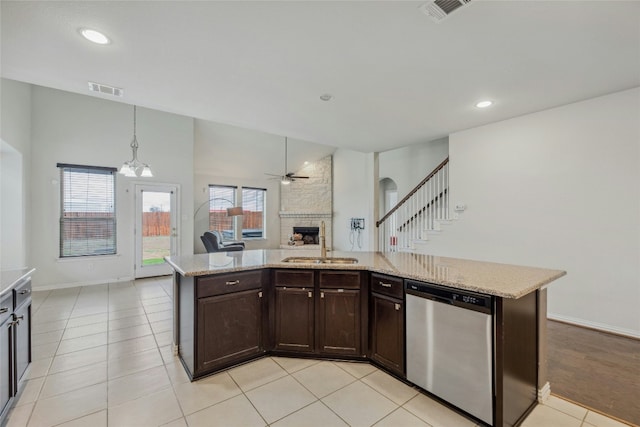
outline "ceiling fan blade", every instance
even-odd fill
[[[282,175],[269,173],[265,173],[263,174],[275,177],[282,177]]]
[[[299,176],[291,174],[292,175],[287,175],[291,178],[302,179],[309,179],[309,177],[307,176]]]

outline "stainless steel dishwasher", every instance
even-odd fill
[[[417,385],[487,423],[493,425],[493,340],[492,315],[493,301],[491,296],[484,295],[426,283],[406,280],[406,299],[407,379]]]

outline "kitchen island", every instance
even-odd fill
[[[407,294],[416,293],[407,287],[411,283],[424,283],[453,294],[453,304],[459,308],[472,308],[479,301],[485,301],[490,332],[488,343],[490,377],[484,386],[489,390],[489,415],[480,415],[472,407],[459,403],[436,391],[431,394],[448,402],[476,421],[498,426],[517,425],[550,389],[546,381],[545,352],[546,284],[564,275],[564,271],[474,261],[409,253],[331,252],[327,259],[319,259],[317,251],[295,251],[295,262],[282,262],[293,254],[286,250],[251,250],[165,258],[174,270],[175,319],[174,336],[175,349],[192,381],[199,378],[256,358],[271,354],[286,356],[365,361],[373,363],[409,383],[406,350],[412,351],[413,337],[406,334]],[[459,375],[465,369],[453,369],[451,375]],[[448,368],[435,367],[439,375]],[[346,258],[355,258],[351,265]]]

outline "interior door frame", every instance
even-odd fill
[[[142,266],[142,199],[141,194],[143,191],[158,192],[172,192],[170,212],[171,212],[171,223],[173,231],[171,237],[170,253],[172,257],[180,255],[180,238],[181,234],[180,223],[180,184],[162,183],[133,182],[134,206],[134,278],[139,278],[159,276],[172,274],[172,269],[167,263],[150,266]]]

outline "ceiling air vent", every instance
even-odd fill
[[[98,92],[103,94],[120,97],[123,97],[123,89],[93,82],[88,82],[90,92],[91,91]]]
[[[421,10],[435,21],[440,22],[450,14],[456,10],[469,3],[472,0],[437,0],[425,4],[420,7]]]

